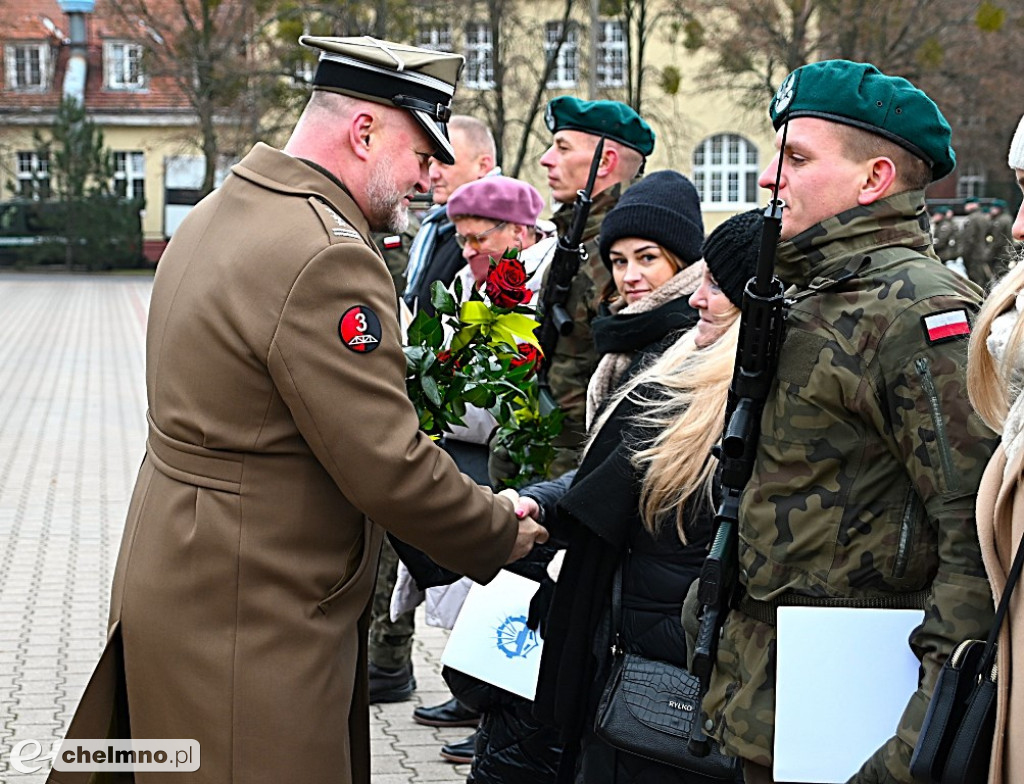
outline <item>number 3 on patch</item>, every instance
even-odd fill
[[[349,349],[358,353],[367,353],[373,351],[379,346],[382,332],[379,319],[373,310],[363,305],[357,305],[347,310],[340,319],[339,326],[339,335],[344,345]]]

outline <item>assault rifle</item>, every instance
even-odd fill
[[[716,658],[719,636],[737,585],[737,542],[741,494],[752,474],[762,412],[776,371],[783,324],[783,285],[773,274],[774,259],[781,230],[783,202],[775,197],[765,210],[756,274],[747,284],[744,292],[739,340],[727,407],[726,424],[721,445],[717,452],[720,462],[722,498],[716,513],[713,543],[702,568],[698,590],[698,599],[701,605],[700,624],[694,650],[692,672],[700,679],[699,698],[703,704]],[[697,756],[704,756],[710,752],[710,743],[704,732],[702,703],[689,741],[690,751]],[[784,130],[782,150],[786,146]],[[778,177],[774,193],[778,194]]]
[[[581,264],[587,260],[588,254],[581,242],[593,200],[592,195],[603,152],[605,139],[602,135],[595,149],[585,188],[578,191],[572,207],[572,217],[567,232],[559,238],[541,294],[542,321],[536,333],[542,353],[542,362],[538,375],[541,392],[542,409],[552,410],[557,406],[548,383],[548,375],[559,337],[570,335],[574,327],[573,319],[566,309],[573,281],[579,270]]]

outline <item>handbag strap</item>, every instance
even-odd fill
[[[623,652],[621,644],[622,618],[622,599],[623,565],[621,559],[616,567],[613,577],[612,586],[611,617],[611,624],[613,635],[613,643],[611,649],[612,654],[616,656]]]
[[[996,610],[994,621],[986,642],[985,655],[982,660],[980,667],[981,673],[991,670],[996,653],[996,642],[1004,619],[1008,611],[1010,599],[1024,567],[1024,536],[1018,545],[999,604]]]

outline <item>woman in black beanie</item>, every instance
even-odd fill
[[[522,489],[517,510],[540,515],[556,543],[567,551],[546,613],[539,605],[530,611],[545,617],[544,646],[534,707],[535,717],[560,729],[565,743],[558,775],[559,784],[716,784],[742,780],[736,766],[715,777],[701,776],[618,748],[594,731],[597,707],[613,666],[612,638],[621,650],[678,666],[685,666],[687,646],[680,620],[683,598],[700,571],[710,539],[714,505],[712,498],[716,462],[709,453],[721,434],[737,344],[739,307],[746,281],[754,275],[763,217],[757,212],[732,217],[707,239],[699,286],[688,298],[700,321],[611,395],[596,422],[579,468],[561,478]],[[621,611],[617,625],[611,611],[614,596],[619,595]]]
[[[612,274],[598,307],[599,313],[592,323],[595,346],[601,359],[588,387],[586,424],[589,428],[603,403],[614,390],[641,367],[656,357],[681,334],[694,325],[697,313],[686,301],[700,283],[703,269],[700,263],[703,228],[699,197],[693,183],[675,171],[664,170],[651,173],[627,189],[602,223],[599,244],[602,260]]]

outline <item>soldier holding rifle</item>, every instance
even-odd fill
[[[611,278],[599,255],[598,234],[604,217],[616,204],[622,191],[640,172],[646,157],[654,151],[655,136],[649,125],[630,107],[614,100],[584,101],[568,95],[550,100],[544,119],[553,136],[552,144],[539,161],[547,170],[547,179],[553,200],[561,205],[553,215],[561,239],[569,235],[578,192],[585,191],[598,143],[604,139],[587,197],[591,202],[575,247],[581,244],[587,257],[554,259],[545,274],[544,287],[558,272],[558,267],[568,262],[578,264],[558,309],[568,315],[568,322],[561,328],[554,350],[548,352],[543,366],[553,400],[564,411],[563,430],[556,442],[559,451],[549,471],[555,477],[576,466],[585,433],[586,390],[598,360],[589,323],[596,315],[599,295]],[[516,469],[498,452],[491,458],[491,479],[496,480],[514,475]],[[549,320],[555,315],[549,306],[542,317]],[[542,288],[542,302],[550,303]]]
[[[924,205],[924,187],[950,173],[955,165],[949,125],[929,97],[902,78],[886,76],[869,64],[829,61],[804,66],[788,76],[770,104],[780,150],[759,180],[783,205],[775,271],[786,287],[787,306],[775,380],[768,389],[749,481],[739,500],[734,589],[723,604],[704,606],[703,615],[724,619],[720,631],[703,629],[700,636],[718,643],[709,688],[703,702],[704,726],[727,752],[743,758],[746,782],[772,782],[776,656],[775,614],[779,606],[917,607],[926,614],[909,641],[921,663],[919,687],[909,701],[895,734],[864,763],[852,782],[910,782],[909,761],[938,671],[956,642],[986,632],[993,613],[975,528],[974,499],[995,440],[968,403],[965,381],[967,340],[982,292],[940,264],[932,248]]]

